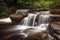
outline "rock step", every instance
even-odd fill
[[[49,16],[54,17],[60,17],[60,14],[52,14]]]

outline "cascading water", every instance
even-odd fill
[[[21,25],[30,26],[31,26],[33,21],[34,14],[30,13],[29,12],[28,16],[23,19],[21,23],[23,24]]]
[[[50,13],[50,11],[45,11],[40,13],[40,12],[36,14],[29,13],[28,16],[23,19],[21,23],[23,24],[15,26],[18,28],[16,28],[17,30],[21,30],[21,33],[19,33],[23,35],[24,34],[25,37],[29,36],[30,35],[33,34],[33,32],[37,33],[37,32],[41,32],[41,31],[46,30],[49,24],[49,19],[50,19],[49,13]],[[29,29],[29,31],[26,32],[26,33],[24,32],[26,30]],[[31,27],[33,30],[30,30]],[[38,20],[36,21],[36,20]],[[37,16],[38,16],[38,17]],[[37,18],[37,19],[36,19]],[[37,25],[38,24],[38,25]],[[35,25],[36,25],[36,26]]]
[[[28,25],[28,21],[27,23],[28,19],[28,17],[27,17],[23,18],[23,19],[20,23],[20,25]]]
[[[33,21],[34,14],[30,13],[29,15],[28,13],[28,26],[31,26]]]
[[[41,11],[38,17],[38,26],[42,27],[43,29],[44,27],[47,28],[49,24],[50,17],[49,14],[50,16],[50,11]]]
[[[36,26],[35,25],[37,26],[37,22],[35,22],[36,18],[39,13],[38,11],[38,13],[34,15],[33,23],[32,26]]]
[[[42,24],[48,24],[49,22],[49,15],[45,15],[41,14],[39,17],[38,23],[39,25]]]

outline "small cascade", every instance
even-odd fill
[[[35,14],[34,17],[32,26],[37,26],[37,22],[35,22],[36,18],[39,13],[39,12]]]
[[[27,23],[28,21],[28,26],[32,26],[32,23],[34,18],[34,14],[30,13],[28,15],[28,19]]]
[[[41,25],[39,24],[44,24],[49,23],[49,15],[41,15],[40,14],[38,24]]]
[[[28,17],[25,17],[25,19],[24,17],[20,23],[20,25],[28,25],[28,24],[27,20],[28,22]]]
[[[28,25],[28,21],[27,23],[28,19],[28,17],[26,17],[22,20],[24,20],[23,25]]]
[[[50,11],[42,11],[42,12],[38,12],[39,13],[33,14],[33,13],[29,13],[28,16],[23,19],[21,22],[22,24],[21,25],[18,25],[16,27],[17,30],[21,30],[22,33],[25,34],[24,31],[29,29],[29,31],[27,31],[26,35],[27,35],[28,38],[28,35],[32,34],[34,32],[37,33],[37,32],[40,32],[44,30],[46,30],[49,24],[50,17],[49,14],[50,14]],[[31,28],[34,30],[31,30]],[[38,20],[36,21],[36,20]],[[28,34],[29,33],[29,34]]]
[[[20,24],[23,25],[27,26],[31,26],[32,24],[33,19],[34,15],[35,14],[29,13],[27,17],[23,18],[23,19]]]
[[[39,13],[34,14],[30,13],[29,12],[28,16],[23,19],[21,23],[23,22],[23,25],[29,26],[33,26],[33,28],[36,24],[37,27],[37,22],[35,22],[36,18]]]
[[[39,14],[38,23],[38,25],[43,24],[48,24],[50,19],[49,13],[51,12],[49,11],[44,11],[46,12],[41,12],[41,14]]]

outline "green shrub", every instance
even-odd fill
[[[5,3],[1,3],[0,6],[0,16],[9,15],[7,14],[11,13],[11,9],[10,11],[9,9]]]

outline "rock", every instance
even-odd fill
[[[31,29],[27,29],[23,32],[26,33],[28,33],[28,37],[35,37],[36,38],[41,37],[42,39],[46,37],[48,32],[48,30],[46,30],[39,32],[37,32],[33,31],[37,29],[29,28]]]
[[[14,22],[18,21],[18,22],[22,19],[28,15],[26,14],[11,14],[10,17],[12,20],[12,21],[16,21]]]
[[[46,34],[42,32],[41,32],[39,33],[38,33],[34,35],[27,37],[26,40],[44,40],[42,39],[46,38],[47,34]]]
[[[60,35],[54,34],[58,40],[60,40]]]
[[[26,14],[11,14],[10,17],[16,19],[20,19],[28,15]]]
[[[53,22],[50,24],[53,29],[60,30],[60,22],[58,21],[59,22],[55,22],[57,21]]]
[[[59,22],[56,21],[54,22],[53,22],[50,24],[52,29],[51,31],[53,32],[50,34],[54,34],[51,36],[54,36],[56,40],[60,40],[60,22],[58,21]]]
[[[18,14],[11,14],[10,17],[14,19],[21,19],[22,17],[22,15]]]
[[[9,18],[11,17],[6,17],[8,18],[4,18],[0,19],[0,24],[7,24],[5,23],[9,24],[7,23],[12,23],[11,19]]]

